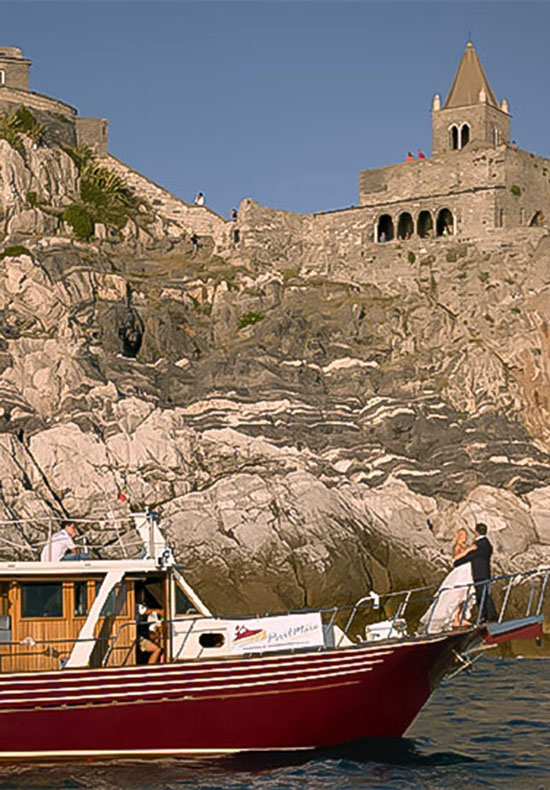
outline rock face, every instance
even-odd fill
[[[137,226],[120,235],[99,229],[89,243],[77,242],[54,216],[29,205],[20,196],[35,190],[60,207],[79,187],[71,159],[59,149],[40,149],[25,160],[0,140],[0,195],[4,237],[0,263],[0,518],[121,516],[146,505],[157,509],[193,584],[214,610],[226,613],[352,602],[369,591],[438,582],[449,566],[450,542],[457,528],[485,520],[495,545],[497,569],[514,571],[550,560],[550,307],[550,235],[542,228],[493,235],[490,239],[416,241],[365,247],[373,259],[323,250],[317,268],[315,248],[297,242],[303,219],[247,203],[237,224],[195,227],[192,209],[167,225],[158,211],[144,236]],[[32,548],[14,526],[3,525],[1,556],[32,556]],[[256,211],[258,232],[273,231],[273,251],[234,236],[252,228]],[[91,530],[105,556],[117,556],[121,546],[99,523]],[[38,544],[46,535],[46,519],[31,537]]]

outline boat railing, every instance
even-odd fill
[[[91,559],[136,559],[145,554],[155,557],[155,531],[158,527],[158,515],[153,511],[147,509],[143,512],[138,512],[127,515],[113,515],[97,518],[72,518],[50,514],[40,515],[24,518],[0,519],[0,558],[8,556],[9,560],[38,561],[45,546],[50,544],[53,535],[69,522],[77,527],[79,534],[74,540],[80,552],[88,554]],[[146,525],[140,530],[138,524],[140,520]]]
[[[50,637],[40,639],[28,636],[18,641],[10,641],[2,642],[0,646],[0,673],[15,671],[30,671],[58,669],[63,669],[75,645],[86,643],[94,643],[94,648],[104,657],[97,660],[97,665],[106,666],[113,653],[119,653],[126,651],[128,655],[124,660],[113,662],[116,666],[125,666],[137,640],[132,639],[130,644],[113,645],[113,636],[98,636],[83,638],[64,637],[60,638]],[[42,659],[49,659],[52,663],[46,667],[42,665]],[[135,623],[128,623],[136,629]]]
[[[448,593],[462,591],[465,600],[476,602],[475,588],[480,590],[480,599],[475,621],[467,623],[465,617],[466,607],[462,607],[457,621],[447,623],[448,629],[481,623],[487,594],[494,595],[499,622],[510,614],[516,617],[541,613],[550,576],[550,567],[544,566],[523,572],[498,575],[487,581],[449,586],[441,586],[435,594],[430,586],[421,586],[397,592],[377,593],[371,591],[353,604],[315,609],[321,614],[324,626],[331,627],[338,626],[337,646],[343,644],[345,639],[356,641],[364,639],[365,627],[383,620],[387,627],[387,636],[398,636],[404,632],[400,626],[406,622],[408,632],[429,633],[436,604]],[[280,616],[300,614],[313,611],[309,608],[282,610],[261,614],[235,615],[225,615],[224,619],[252,619],[264,616]],[[522,595],[512,594],[521,588]],[[424,615],[428,615],[421,624]]]
[[[497,622],[502,623],[509,615],[513,617],[527,617],[541,614],[550,576],[550,567],[544,566],[539,568],[519,573],[503,574],[487,580],[451,586],[441,586],[433,598],[430,608],[420,630],[423,634],[433,632],[432,625],[435,619],[438,605],[453,594],[458,602],[452,621],[445,625],[453,628],[481,624],[486,617],[487,599],[491,595],[497,615]],[[468,610],[477,602],[477,613],[473,621],[467,619]],[[522,595],[512,596],[513,590],[523,586]]]
[[[403,591],[381,595],[371,592],[352,605],[265,613],[264,617],[318,612],[326,632],[333,630],[334,638],[332,643],[327,642],[318,650],[369,641],[369,629],[382,621],[384,636],[374,638],[397,639],[416,635],[420,636],[480,625],[486,595],[491,594],[497,603],[498,622],[541,614],[550,577],[550,566],[519,573],[499,575],[488,582],[472,583],[440,588],[435,595],[430,595],[428,587],[418,587]],[[14,671],[16,663],[16,671],[63,668],[76,645],[83,642],[94,643],[92,666],[124,666],[137,663],[140,628],[142,624],[137,617],[119,624],[110,634],[83,638],[39,638],[25,637],[16,642],[12,641],[0,643],[0,673]],[[183,661],[186,646],[191,635],[199,642],[202,633],[214,631],[223,632],[229,641],[229,623],[234,620],[245,621],[262,615],[246,615],[214,617],[196,613],[164,620],[162,640],[173,661]],[[475,587],[480,589],[477,615],[474,621],[465,622],[464,607],[458,620],[446,622],[433,629],[433,614],[438,604],[448,592],[462,592],[461,601],[475,600]],[[400,625],[406,621],[407,628],[403,630]],[[173,639],[177,630],[178,640]],[[177,641],[177,653],[173,650]]]
[[[265,617],[279,617],[319,612],[326,630],[335,629],[334,647],[340,647],[348,640],[353,643],[368,641],[368,625],[383,620],[386,625],[386,638],[399,638],[412,633],[425,634],[431,632],[432,616],[437,602],[449,591],[463,591],[465,600],[475,600],[475,587],[481,590],[478,612],[474,623],[464,621],[466,608],[462,607],[458,621],[446,623],[443,630],[453,630],[458,627],[480,625],[486,594],[493,593],[495,587],[499,588],[495,595],[498,606],[498,621],[502,622],[508,611],[515,617],[541,613],[550,575],[550,567],[544,567],[520,573],[505,574],[494,577],[488,582],[473,583],[440,588],[436,594],[431,593],[428,585],[385,594],[368,593],[353,604],[315,609],[298,609],[252,614],[209,616],[199,614],[165,620],[166,626],[189,624],[179,644],[177,654],[173,654],[173,660],[178,660],[183,653],[188,639],[192,634],[196,637],[199,630],[212,631],[212,623],[216,621],[216,631],[223,630],[220,621],[243,621]],[[122,623],[118,630],[111,638],[111,646],[104,661],[115,646],[122,632],[136,624],[132,623]],[[522,588],[523,595],[514,597],[513,591]],[[428,612],[427,618],[421,624],[422,616]]]

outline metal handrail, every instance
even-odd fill
[[[93,532],[101,534],[102,542],[90,541],[85,532],[75,540],[77,544],[83,543],[86,550],[107,550],[116,544],[119,551],[126,558],[136,557],[138,551],[144,549],[143,539],[134,532],[135,521],[136,517],[152,515],[147,509],[144,513],[133,513],[129,515],[89,518],[69,518],[65,516],[46,514],[31,517],[0,519],[0,526],[17,526],[22,527],[19,531],[22,542],[15,541],[0,535],[0,544],[24,555],[38,556],[45,545],[49,543],[56,528],[63,522],[68,520],[84,529],[88,528]],[[27,537],[26,533],[32,527],[34,534],[32,540]]]

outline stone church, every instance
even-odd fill
[[[352,258],[365,255],[365,250],[374,242],[424,239],[449,236],[465,238],[483,236],[494,230],[545,225],[550,214],[550,160],[520,149],[510,138],[510,114],[507,100],[498,101],[490,85],[473,44],[468,42],[445,102],[436,93],[432,105],[432,156],[379,168],[363,170],[359,175],[359,205],[344,209],[300,215],[266,208],[259,212],[251,200],[244,200],[239,210],[239,222],[225,227],[226,221],[206,207],[192,207],[115,158],[108,153],[108,124],[106,119],[80,117],[76,109],[66,103],[29,90],[29,70],[31,63],[17,47],[0,46],[0,110],[9,112],[22,105],[27,106],[47,130],[47,142],[64,145],[86,144],[134,188],[162,207],[169,220],[187,222],[192,213],[192,223],[184,226],[192,233],[210,233],[221,251],[227,240],[241,251],[250,246],[259,255],[263,249],[291,247],[321,258],[325,255]]]
[[[550,160],[519,149],[510,138],[510,114],[507,100],[498,102],[487,78],[473,44],[468,42],[445,102],[436,93],[432,105],[432,156],[376,169],[363,170],[359,175],[359,205],[372,211],[373,239],[377,241],[460,234],[477,237],[492,229],[542,224],[550,214]]]

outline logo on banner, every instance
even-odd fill
[[[252,642],[262,641],[266,639],[266,631],[263,629],[250,629],[243,625],[237,625],[235,631],[234,642],[238,642],[242,644]]]

